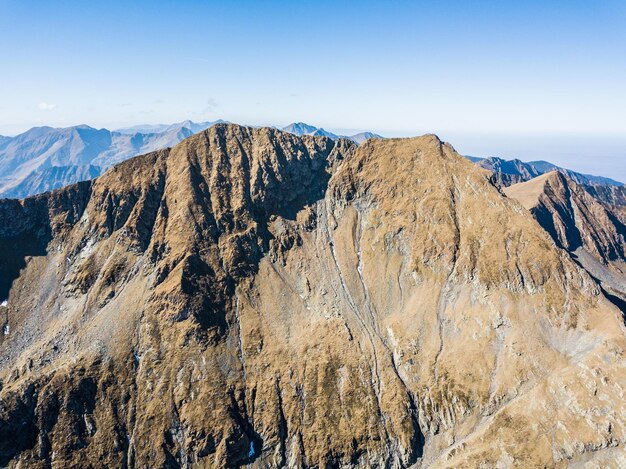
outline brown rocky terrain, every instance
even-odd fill
[[[603,203],[608,206],[611,211],[619,217],[622,223],[626,224],[626,186],[593,185],[585,185],[584,187],[587,192]]]
[[[626,227],[621,220],[621,214],[616,208],[608,206],[589,193],[589,187],[582,187],[563,174],[555,171],[541,176],[527,182],[516,184],[503,190],[508,196],[516,199],[526,208],[530,210],[539,223],[552,237],[558,246],[569,251],[578,262],[595,278],[599,280],[609,295],[613,295],[626,315]]]
[[[620,310],[603,295],[599,286],[518,202],[505,197],[489,180],[489,175],[431,135],[410,139],[369,140],[357,148],[353,142],[219,124],[166,150],[127,160],[97,179],[20,201],[0,200],[0,300],[7,299],[0,312],[0,466],[19,467],[330,467],[621,467],[626,464],[625,329]]]

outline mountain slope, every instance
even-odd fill
[[[625,331],[619,311],[599,293],[596,283],[563,252],[529,214],[491,185],[488,175],[431,135],[412,139],[369,140],[361,146],[322,137],[298,137],[272,129],[217,125],[166,150],[128,160],[97,179],[23,201],[0,200],[0,242],[14,247],[0,250],[0,274],[9,303],[0,312],[6,319],[0,345],[0,465],[56,466],[229,467],[249,463],[262,467],[387,466],[466,467],[507,465],[513,467],[561,466],[591,460],[601,464],[624,460],[625,429],[623,400]]]
[[[2,193],[2,197],[11,198],[24,198],[33,194],[38,194],[59,188],[72,183],[90,180],[95,178],[101,174],[101,167],[90,165],[72,165],[68,166],[53,166],[45,169],[33,171],[18,184]]]
[[[557,244],[566,250],[573,251],[581,247],[585,249],[604,263],[615,261],[626,261],[626,228],[617,221],[613,214],[609,211],[583,188],[557,170],[543,175],[532,180],[505,188],[507,196],[517,199],[523,206],[531,211],[542,226],[550,233]]]
[[[599,279],[607,290],[622,299],[626,306],[626,226],[617,215],[568,177],[556,170],[526,182],[513,185],[504,189],[506,195],[517,200],[532,213],[539,223],[552,237],[558,246],[571,252],[575,257],[595,278]]]
[[[597,199],[614,209],[619,209],[620,207],[626,209],[626,186],[600,185],[585,185],[584,188],[587,192]]]

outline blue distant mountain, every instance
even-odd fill
[[[82,180],[92,178],[113,165],[134,156],[174,145],[188,137],[211,126],[216,122],[195,123],[190,120],[175,124],[158,126],[141,126],[113,131],[82,125],[64,128],[36,127],[14,137],[0,137],[0,197],[21,197],[53,189]]]
[[[9,143],[7,142],[11,140],[11,137],[4,136],[0,135],[0,148],[3,148],[4,144]]]
[[[125,134],[134,134],[139,133],[143,134],[156,133],[161,133],[174,130],[179,130],[183,128],[186,128],[192,131],[192,133],[197,133],[208,128],[217,123],[223,123],[227,122],[220,119],[219,120],[196,123],[190,120],[185,120],[185,121],[173,124],[138,125],[130,127],[117,129],[114,131]]]
[[[99,176],[102,172],[101,167],[90,165],[72,165],[68,166],[54,166],[43,169],[39,169],[31,173],[17,185],[9,189],[3,193],[3,197],[10,198],[23,198],[33,194],[43,193],[66,185],[70,183],[93,179]]]
[[[36,127],[14,137],[0,136],[0,197],[24,197],[61,187],[65,185],[96,177],[111,166],[137,155],[172,146],[222,120],[198,123],[187,120],[176,124],[142,125],[114,130],[98,129],[83,125],[64,128]],[[528,180],[555,169],[564,173],[577,183],[588,186],[606,186],[621,187],[622,183],[609,178],[578,173],[544,161],[523,162],[519,160],[506,160],[496,157],[484,158],[467,156],[471,161],[493,172],[495,180],[502,186]],[[298,135],[324,136],[333,139],[346,138],[360,144],[371,138],[384,138],[371,132],[364,132],[349,136],[338,135],[321,128],[301,122],[297,122],[285,127],[281,130]]]
[[[346,138],[351,140],[358,144],[362,143],[369,138],[385,138],[377,134],[370,132],[363,132],[350,136],[338,135],[320,128],[301,122],[297,122],[282,128],[283,131],[302,136],[302,135],[323,136],[336,140],[340,138]]]
[[[524,162],[518,159],[507,160],[497,157],[491,157],[485,158],[470,156],[465,157],[469,159],[480,166],[493,172],[495,178],[501,186],[506,186],[520,182],[527,181],[548,172],[556,170],[566,175],[571,179],[578,184],[593,186],[598,185],[623,186],[623,183],[606,177],[591,175],[580,173],[564,168],[558,166],[546,161],[536,161]]]

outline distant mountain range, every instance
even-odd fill
[[[508,186],[517,183],[527,181],[536,177],[555,170],[564,174],[578,184],[595,186],[596,185],[623,186],[625,184],[606,177],[584,174],[560,167],[546,161],[538,161],[524,162],[518,159],[507,160],[497,157],[480,158],[482,157],[465,156],[469,159],[480,166],[494,172],[494,176],[501,186]]]
[[[97,129],[84,125],[65,128],[36,127],[14,137],[0,136],[0,198],[21,198],[51,190],[73,183],[97,177],[110,167],[134,156],[173,146],[194,134],[202,131],[223,120],[200,122],[187,121],[171,124],[141,125],[113,130]],[[609,178],[578,173],[544,161],[523,162],[517,159],[507,160],[496,157],[485,158],[468,156],[466,157],[480,166],[493,172],[493,181],[502,187],[526,181],[551,171],[558,170],[583,187],[595,197],[611,205],[623,206],[626,199],[626,187],[622,183]],[[322,128],[296,121],[280,130],[299,136],[306,135],[327,137],[334,140],[345,138],[360,144],[371,138],[385,138],[372,132],[363,132],[348,136],[335,134]]]
[[[353,141],[359,145],[369,138],[385,138],[380,135],[370,132],[361,132],[351,136],[339,135],[333,133],[325,130],[325,129],[316,127],[302,122],[296,122],[280,129],[289,133],[300,136],[304,135],[321,136],[327,137],[336,140],[342,138],[346,138]]]
[[[0,197],[11,198],[20,198],[58,188],[69,184],[96,177],[115,164],[137,155],[173,146],[192,135],[224,121],[195,122],[188,120],[173,124],[141,125],[111,131],[107,129],[96,129],[86,125],[64,128],[36,127],[14,137],[0,136]],[[302,123],[293,123],[282,130],[298,135],[326,136],[333,139],[348,138],[359,144],[369,138],[383,138],[369,131],[345,137],[334,134],[323,129]]]
[[[103,172],[99,166],[87,165],[71,165],[69,166],[54,166],[43,169],[39,169],[31,173],[18,184],[5,191],[2,196],[6,198],[24,198],[34,194],[38,194],[62,187],[71,183],[93,179],[99,176]]]
[[[0,197],[23,197],[53,189],[72,183],[95,177],[113,165],[134,156],[174,145],[194,134],[211,126],[216,122],[195,123],[190,120],[175,124],[152,126],[140,126],[112,131],[105,129],[96,129],[86,125],[64,128],[36,127],[14,137],[0,137]]]
[[[190,120],[186,120],[182,122],[173,124],[140,125],[124,128],[116,129],[116,132],[132,135],[138,133],[146,134],[147,133],[164,133],[179,130],[177,129],[185,128],[190,130],[194,133],[197,133],[208,128],[213,125],[219,123],[225,123],[226,121],[219,119],[215,121],[209,121],[196,123]]]

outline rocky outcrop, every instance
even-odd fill
[[[623,394],[625,333],[619,310],[602,296],[596,283],[561,250],[527,212],[489,183],[489,176],[432,135],[411,139],[368,140],[357,148],[353,142],[219,124],[167,150],[127,160],[94,181],[23,201],[0,201],[0,238],[20,244],[29,232],[39,247],[14,249],[21,268],[10,270],[7,303],[0,308],[7,332],[0,338],[0,465],[102,467],[231,467],[250,463],[254,467],[477,467],[556,467],[585,462],[624,461],[625,426]],[[21,222],[13,227],[10,221],[19,214]]]

